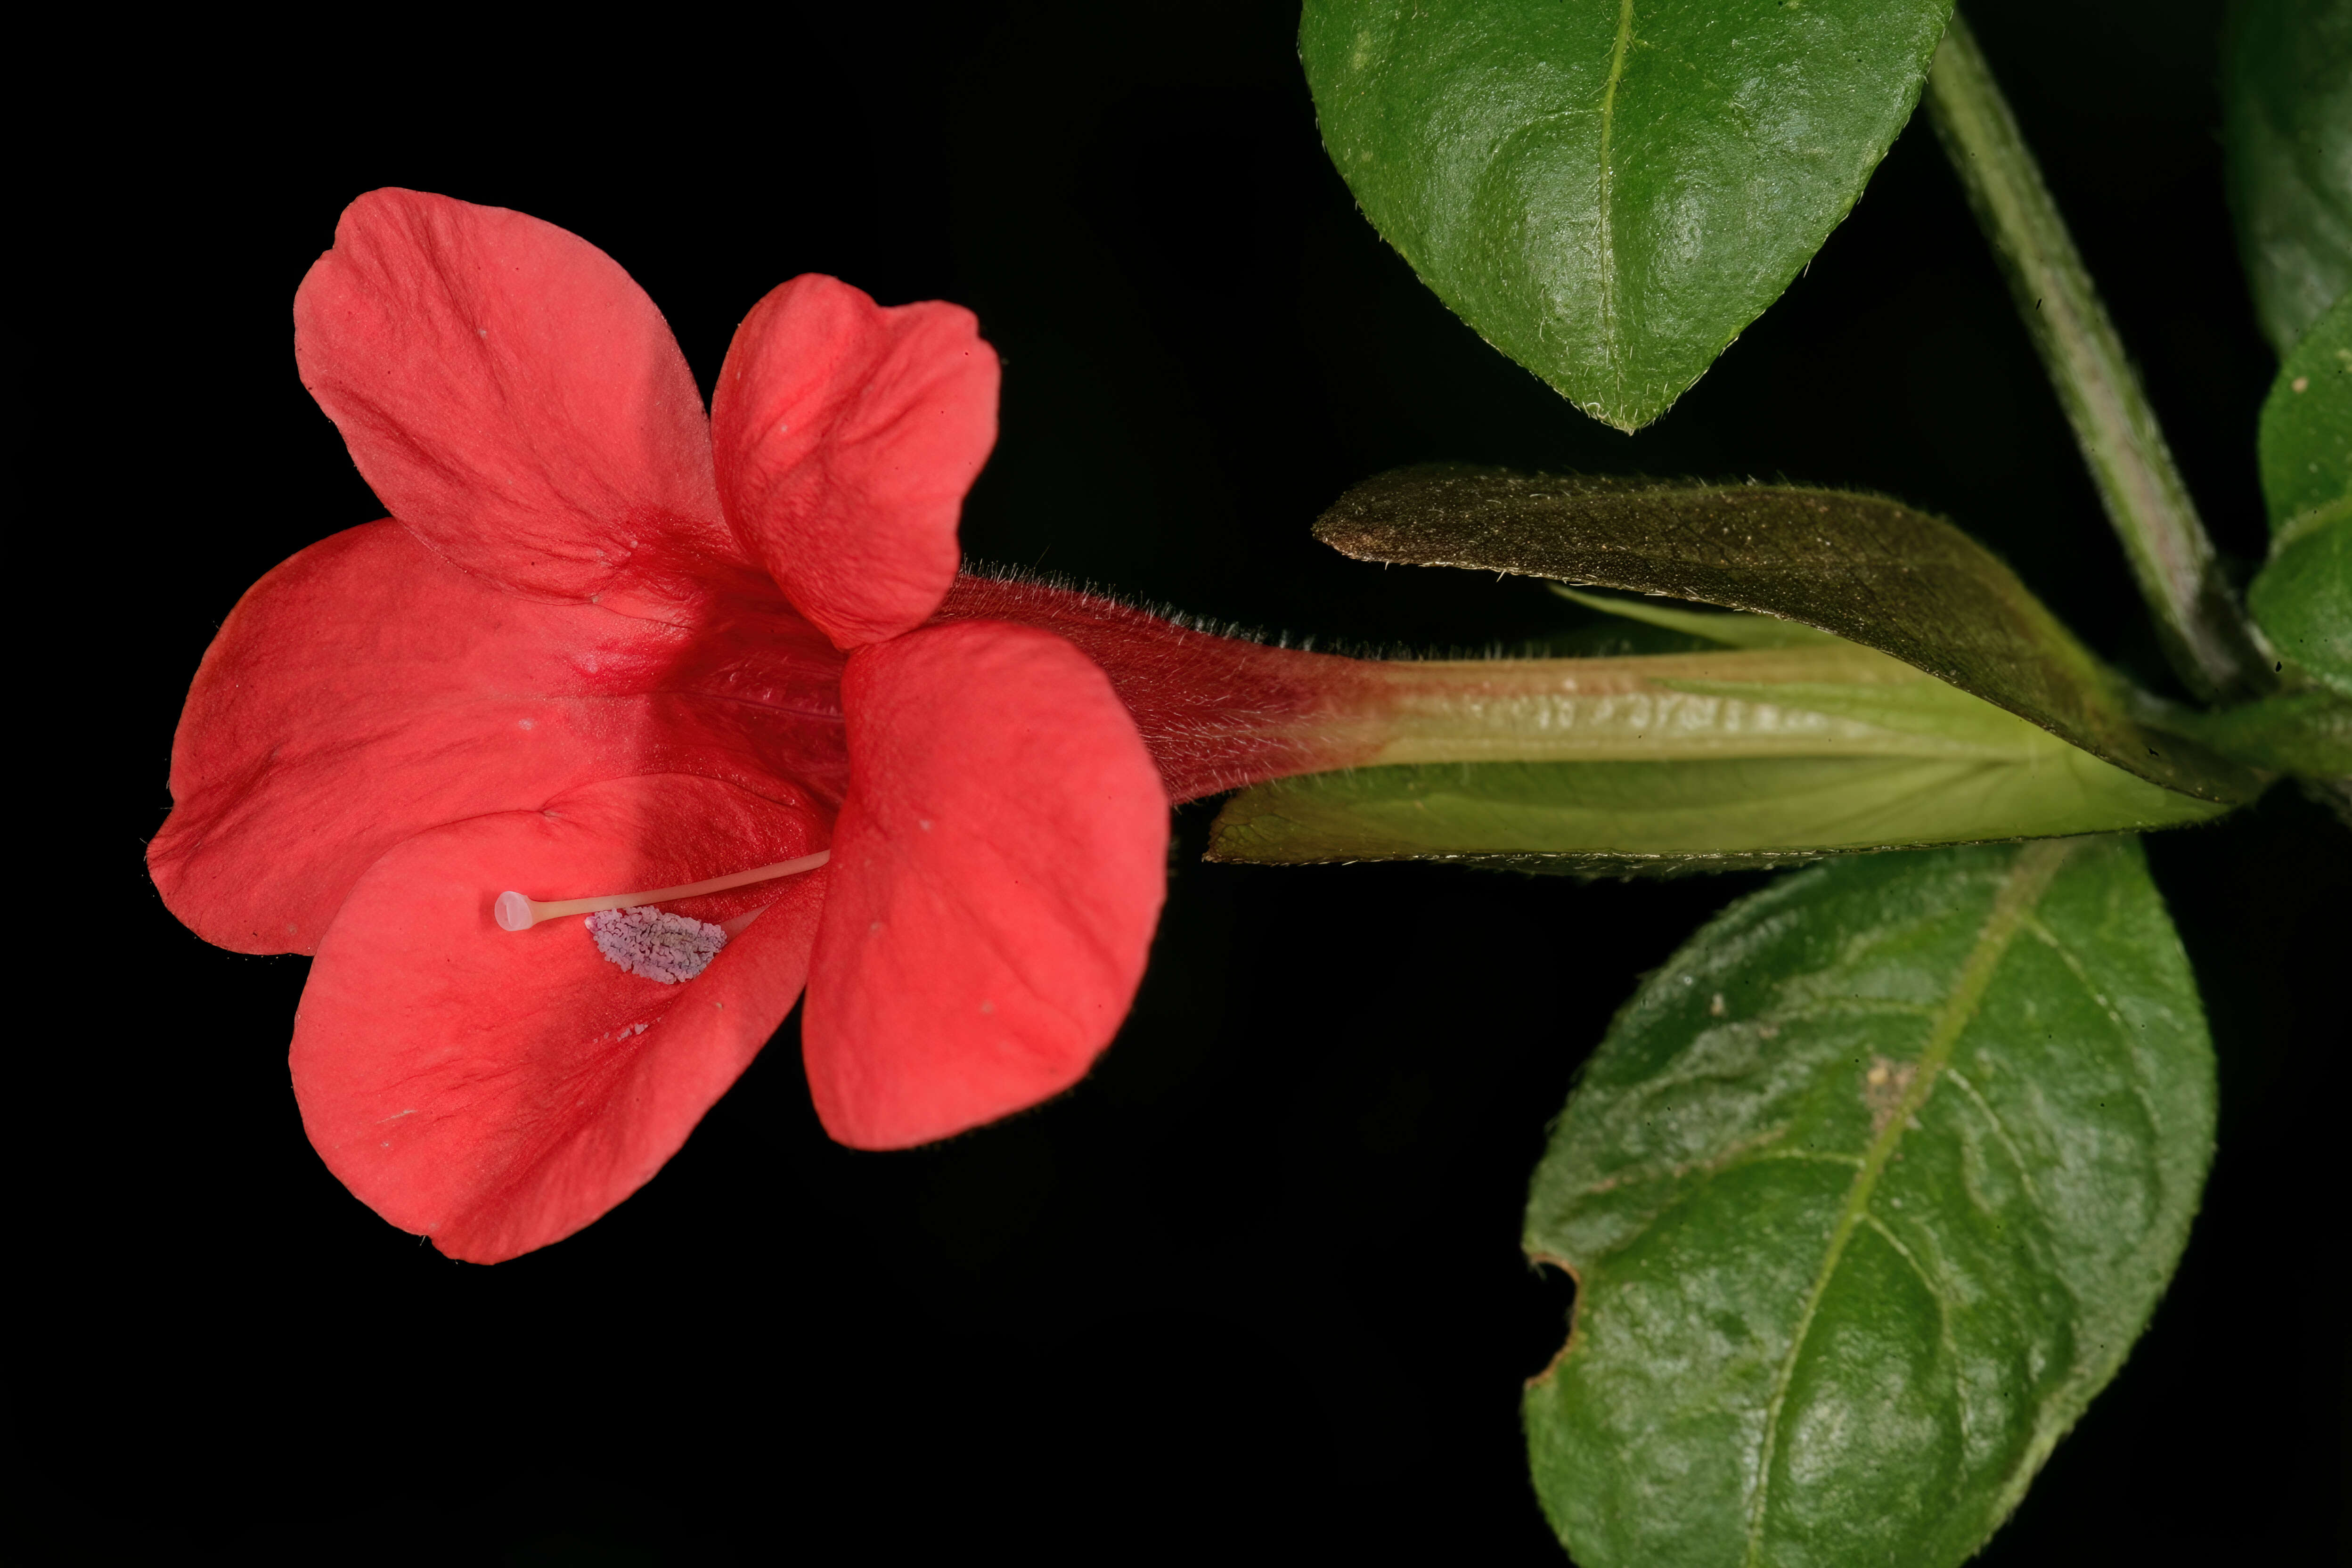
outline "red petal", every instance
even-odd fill
[[[635,976],[603,959],[576,917],[509,934],[493,923],[492,902],[507,888],[545,900],[680,884],[799,856],[819,841],[818,820],[796,802],[776,803],[713,781],[668,775],[596,784],[562,796],[547,813],[507,813],[449,825],[400,845],[363,876],[322,942],[299,1010],[290,1066],[306,1130],[323,1159],[352,1192],[394,1225],[431,1237],[446,1255],[488,1264],[549,1244],[593,1222],[654,1175],[773,1033],[802,988],[823,893],[823,871],[677,905],[680,912],[712,921],[773,900],[695,980],[671,985]]]
[[[773,795],[799,785],[829,805],[847,782],[837,705],[840,655],[782,604],[711,603],[726,618],[687,627],[616,615],[600,607],[535,603],[452,568],[396,524],[383,521],[331,537],[282,564],[245,595],[205,656],[182,716],[173,756],[173,813],[149,848],[151,869],[172,910],[206,940],[242,952],[312,951],[354,880],[395,843],[444,823],[488,812],[531,808],[583,782],[640,773],[691,771]]]
[[[659,311],[617,263],[576,236],[522,214],[389,188],[361,196],[341,216],[334,247],[310,268],[295,298],[296,351],[301,379],[341,432],[356,464],[388,510],[461,566],[532,593],[575,600],[616,588],[679,596],[714,572],[746,569],[718,509],[705,415],[688,368]]]
[[[845,649],[911,630],[929,616],[953,582],[960,557],[956,536],[961,503],[994,443],[999,366],[970,311],[936,300],[882,310],[865,293],[828,277],[806,274],[775,289],[745,319],[734,337],[714,397],[712,434],[729,521],[798,607]]]
[[[854,654],[844,681],[853,783],[834,837],[833,882],[817,946],[803,1033],[812,1094],[828,1132],[855,1148],[900,1148],[948,1136],[1040,1101],[1076,1082],[1118,1028],[1141,974],[1164,891],[1169,807],[1150,757],[1105,675],[1072,646],[1049,634],[1002,623],[967,622],[924,630]]]

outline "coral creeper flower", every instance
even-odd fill
[[[613,260],[574,236],[523,215],[393,189],[354,202],[295,300],[297,363],[391,518],[338,534],[285,562],[246,594],[201,663],[174,742],[172,813],[149,854],[171,910],[206,940],[241,952],[315,953],[290,1047],[293,1082],[309,1137],[339,1178],[382,1215],[463,1259],[499,1261],[591,1223],[654,1174],[805,993],[803,1053],[817,1113],[841,1142],[882,1149],[939,1139],[1034,1103],[1075,1083],[1110,1038],[1133,996],[1163,893],[1169,791],[1105,670],[1060,635],[989,616],[987,595],[934,620],[956,579],[960,501],[993,443],[998,364],[967,310],[935,301],[887,310],[834,279],[803,276],[762,300],[735,334],[708,422],[686,363],[655,306]],[[592,934],[563,901],[604,905]]]

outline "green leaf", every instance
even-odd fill
[[[2280,550],[2249,589],[2248,605],[2257,624],[2283,658],[2331,689],[2352,696],[2352,515],[2338,514],[2333,521],[2297,538]]]
[[[1550,1521],[1583,1568],[1743,1564],[1959,1564],[2016,1506],[2051,1449],[2121,1364],[2178,1262],[2210,1161],[2215,1112],[2214,1061],[2189,965],[2136,840],[2115,837],[1837,861],[1791,876],[1727,910],[1642,986],[1584,1069],[1532,1182],[1524,1243],[1531,1257],[1571,1269],[1580,1284],[1567,1345],[1525,1395],[1523,1415],[1536,1489]]]
[[[2286,355],[2262,412],[2257,440],[2261,479],[2273,536],[2292,537],[2312,531],[2322,517],[2352,508],[2352,295],[2347,295],[2325,313]]]
[[[2248,607],[2274,649],[2305,674],[2342,693],[2352,694],[2352,293],[2329,308],[2288,355],[2263,411],[2259,439],[2261,471],[2273,528],[2272,560],[2248,590]]]
[[[2343,0],[2241,0],[2231,7],[2224,45],[2224,137],[2230,196],[2242,253],[2262,328],[2283,358],[2325,310],[2352,285],[2352,5]]]
[[[1612,478],[1530,476],[1459,467],[1408,468],[1378,477],[1347,492],[1315,525],[1318,538],[1357,559],[1513,573],[1708,603],[1792,619],[1886,654],[2000,707],[2143,779],[2204,800],[2237,803],[2259,792],[2260,780],[2190,742],[2147,730],[2130,714],[2122,688],[1997,558],[1949,523],[1877,496],[1791,487],[1722,486]]]
[[[1307,0],[1299,46],[1328,153],[1370,220],[1444,300],[1490,342],[1597,418],[1627,431],[1657,418],[1785,288],[1853,205],[1914,108],[1950,0],[1423,0],[1412,5]]]

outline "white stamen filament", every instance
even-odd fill
[[[501,930],[522,931],[543,921],[625,909],[719,892],[762,881],[815,869],[829,861],[829,849],[795,859],[683,886],[601,897],[552,901],[533,900],[516,891],[501,892],[494,904],[494,915]]]

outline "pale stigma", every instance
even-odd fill
[[[583,923],[604,957],[631,973],[665,984],[675,984],[698,976],[728,942],[727,932],[719,926],[651,907],[641,906],[591,913]]]

